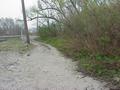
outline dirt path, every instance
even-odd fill
[[[0,90],[110,90],[106,88],[104,88],[105,83],[94,80],[92,78],[88,77],[83,77],[85,76],[81,74],[83,73],[77,73],[75,70],[74,64],[71,60],[66,58],[62,55],[54,48],[50,46],[46,46],[40,43],[41,44],[35,43],[33,44],[36,44],[36,48],[33,50],[28,54],[23,57],[22,58],[19,54],[13,53],[0,53]],[[9,60],[6,59],[9,57]],[[8,60],[6,61],[3,60]]]

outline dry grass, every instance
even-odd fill
[[[0,42],[0,51],[15,51],[21,53],[25,53],[33,47],[33,45],[26,45],[26,44],[22,42],[23,41],[18,38],[12,38],[10,39],[6,40],[8,41]]]

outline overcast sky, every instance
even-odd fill
[[[21,18],[22,15],[21,10],[22,12],[21,5],[21,0],[0,0],[0,17],[8,17],[17,18]],[[27,8],[28,8],[36,4],[37,2],[36,1],[38,0],[25,0],[26,9]]]
[[[22,19],[23,18],[22,15],[21,1],[22,0],[0,0],[0,18],[3,17],[5,18],[6,17],[15,19],[18,18]],[[32,6],[37,4],[37,0],[25,0],[25,3],[26,9],[30,8]],[[35,25],[35,21],[31,22],[28,22],[28,26],[29,28],[36,27]]]

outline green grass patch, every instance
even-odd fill
[[[96,77],[103,78],[105,80],[109,80],[114,81],[120,84],[120,79],[119,81],[120,77],[120,56],[109,56],[98,54],[96,54],[94,55],[85,50],[75,51],[70,47],[69,43],[66,42],[68,41],[60,38],[37,38],[37,41],[42,41],[55,47],[59,49],[58,50],[62,51],[63,53],[72,58],[74,59],[72,60],[77,60],[79,61],[78,65],[78,69],[79,71],[83,70],[84,71],[88,74]],[[116,79],[117,77],[117,81]]]
[[[65,42],[65,40],[61,38],[53,37],[51,38],[47,37],[45,38],[38,38],[35,40],[40,41],[41,41],[51,45],[61,50],[63,49]]]
[[[33,46],[34,45],[28,45],[22,42],[23,41],[18,38],[12,38],[10,39],[6,40],[8,41],[0,42],[0,51],[15,51],[20,53],[23,54],[30,50]]]

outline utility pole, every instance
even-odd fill
[[[23,30],[21,28],[21,40],[23,40]]]
[[[37,13],[37,31],[39,31],[39,23],[38,12]]]
[[[30,44],[30,39],[29,35],[27,22],[26,17],[25,5],[24,0],[21,0],[22,5],[22,9],[24,22],[24,26],[25,30],[26,38],[27,43]]]
[[[37,33],[39,30],[39,17],[38,19],[39,15],[38,13],[39,11],[37,9],[37,22],[36,20],[37,26]],[[37,2],[37,8],[39,8],[38,4],[39,2],[39,0]]]

